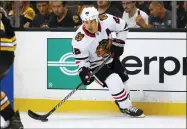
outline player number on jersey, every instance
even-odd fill
[[[120,19],[118,17],[114,17],[112,18],[116,21],[115,22],[119,24],[120,23]]]
[[[81,52],[78,48],[77,48],[73,48],[73,54],[77,55],[82,53]]]

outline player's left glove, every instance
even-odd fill
[[[113,40],[112,44],[110,48],[110,52],[114,54],[113,58],[118,58],[123,54],[124,46],[125,42],[123,40],[117,39],[113,39]]]
[[[79,75],[81,79],[84,84],[84,85],[88,85],[92,83],[95,79],[95,78],[91,76],[91,72],[89,68],[85,67],[82,67],[82,69],[80,73],[79,74]]]

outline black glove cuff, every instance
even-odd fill
[[[110,49],[111,53],[115,53],[114,54],[113,58],[119,58],[123,53],[124,48],[123,47],[119,47],[114,45],[112,45]]]
[[[83,85],[88,85],[92,83],[94,81],[94,77],[91,77],[90,79],[91,73],[91,72],[89,68],[83,67],[82,68],[82,69],[79,74],[80,77],[82,82],[85,84]]]

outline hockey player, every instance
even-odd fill
[[[10,22],[6,16],[7,16],[5,10],[2,8],[0,8],[0,27],[1,25],[0,32],[0,84],[1,82],[1,81],[7,74],[9,70],[9,69],[13,63],[14,59],[14,51],[16,47],[16,42],[15,44],[16,39],[14,31],[10,23]],[[0,114],[4,119],[6,122],[6,127],[2,127],[0,128],[7,129],[23,129],[23,127],[22,123],[20,119],[19,112],[17,111],[15,112],[9,101],[7,96],[6,95],[3,91],[1,91],[0,98]]]
[[[123,52],[124,47],[126,38],[128,31],[128,27],[125,21],[112,15],[107,14],[99,15],[99,12],[93,7],[89,7],[83,9],[81,16],[83,23],[76,32],[75,36],[72,40],[73,51],[76,62],[78,66],[79,75],[84,84],[87,85],[91,84],[94,80],[102,86],[104,87],[108,87],[110,93],[119,107],[120,111],[123,113],[133,117],[143,117],[145,116],[142,110],[132,106],[131,101],[129,96],[130,94],[127,84],[128,76],[125,69],[122,65],[119,59]],[[94,76],[90,78],[90,73],[100,65],[109,55],[109,53],[113,53],[114,57]]]

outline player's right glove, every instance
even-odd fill
[[[110,51],[110,53],[112,53],[114,55],[113,58],[119,58],[123,53],[123,51],[125,43],[123,40],[117,38],[117,32],[112,32],[108,29],[106,30],[109,36],[109,41],[108,45],[107,45]]]
[[[95,79],[93,76],[91,78],[91,73],[90,69],[86,67],[82,67],[82,69],[80,73],[79,74],[80,77],[82,82],[83,82],[84,85],[88,85],[92,83]]]

